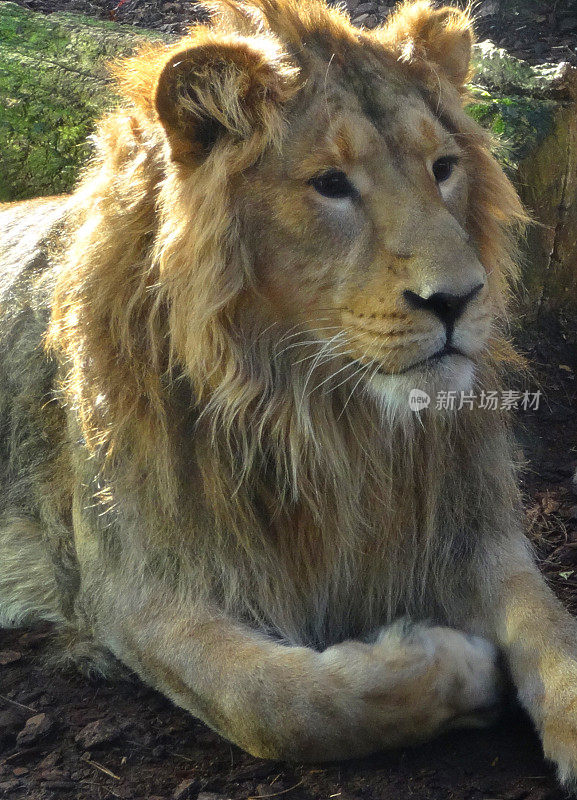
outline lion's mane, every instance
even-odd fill
[[[384,425],[377,408],[347,382],[327,392],[322,385],[331,368],[315,358],[298,363],[288,346],[292,332],[275,323],[265,325],[245,310],[258,293],[229,188],[266,147],[278,146],[283,119],[272,113],[245,145],[222,149],[193,170],[170,164],[163,133],[151,101],[160,67],[181,44],[172,48],[157,44],[117,67],[122,104],[98,125],[95,156],[73,199],[76,212],[66,261],[59,275],[48,341],[63,363],[63,390],[90,450],[101,464],[103,494],[113,506],[136,492],[152,518],[173,521],[149,526],[150,546],[166,545],[178,554],[191,491],[202,495],[210,521],[205,531],[193,524],[198,563],[211,564],[210,573],[225,605],[241,607],[255,598],[243,613],[265,618],[267,606],[282,606],[287,637],[304,597],[316,597],[316,604],[351,603],[351,619],[355,604],[387,604],[392,616],[401,601],[409,608],[417,602],[426,577],[436,585],[439,598],[451,592],[455,553],[473,546],[475,530],[463,535],[464,520],[477,516],[487,526],[497,485],[507,484],[512,507],[517,505],[516,489],[506,473],[507,451],[491,434],[495,412],[474,411],[458,416],[426,415],[426,423]],[[232,2],[221,4],[214,26],[198,25],[188,35],[198,44],[223,28],[248,34],[259,25],[296,90],[309,69],[303,54],[291,76],[301,43],[312,39],[363,45],[368,56],[384,44],[407,65],[475,165],[476,180],[471,195],[467,224],[492,283],[498,313],[505,312],[507,285],[516,275],[511,233],[524,216],[515,193],[492,156],[490,138],[464,112],[456,92],[448,91],[431,63],[406,36],[403,9],[384,28],[360,33],[341,12],[313,0],[256,0],[250,8]],[[358,600],[330,597],[331,586],[345,586],[359,540],[370,530],[384,531],[373,542],[375,568]],[[498,389],[500,368],[515,356],[497,331],[478,377],[479,385]],[[427,2],[412,4],[412,30]],[[310,630],[310,640],[321,639],[321,631]],[[439,519],[443,520],[443,539],[438,539]],[[236,579],[225,565],[234,562]],[[327,624],[323,613],[310,616]],[[293,55],[285,65],[285,48]]]

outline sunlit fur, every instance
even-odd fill
[[[255,0],[250,6],[227,0],[214,5],[212,24],[196,26],[176,45],[153,45],[116,67],[121,105],[98,124],[93,161],[72,197],[45,202],[63,217],[45,236],[37,225],[40,206],[4,208],[0,226],[9,233],[1,255],[11,276],[25,242],[27,263],[4,305],[6,373],[15,386],[6,403],[11,454],[10,491],[3,492],[1,566],[33,559],[45,577],[46,596],[36,595],[27,576],[20,591],[0,565],[0,604],[7,622],[38,617],[66,620],[69,647],[87,653],[82,637],[105,645],[146,680],[251,752],[278,757],[335,758],[430,735],[496,698],[493,645],[458,632],[482,634],[508,650],[522,698],[541,680],[539,653],[524,654],[535,633],[522,626],[519,595],[506,590],[520,570],[541,586],[522,544],[519,501],[506,422],[500,413],[485,409],[409,412],[410,388],[496,390],[516,357],[503,334],[508,285],[516,279],[513,240],[525,218],[514,190],[492,156],[490,138],[463,112],[472,36],[469,15],[420,1],[402,5],[384,26],[373,31],[357,30],[342,12],[314,0]],[[415,367],[442,347],[446,331],[433,314],[409,306],[406,292],[467,292],[478,283],[480,290],[454,327],[455,343],[465,352]],[[310,181],[328,168],[343,170],[357,190],[353,200],[324,198]],[[458,161],[451,179],[437,185],[431,164],[448,154]],[[453,627],[407,629],[403,623],[380,633],[381,627],[406,616]],[[49,562],[33,541],[36,534],[47,547]],[[539,720],[539,700],[525,702]],[[24,524],[32,506],[38,526]],[[50,311],[44,354],[39,349]]]
[[[84,220],[72,241],[55,302],[49,342],[71,360],[68,389],[89,442],[120,454],[129,446],[135,475],[141,475],[141,462],[154,471],[162,499],[169,506],[175,496],[169,427],[170,395],[182,372],[193,382],[195,401],[219,455],[207,469],[221,474],[219,486],[213,485],[213,502],[221,515],[228,506],[231,486],[253,485],[263,458],[275,460],[273,496],[304,500],[320,519],[345,504],[337,518],[352,521],[339,527],[354,531],[353,518],[366,515],[350,475],[364,476],[366,460],[380,485],[398,451],[389,441],[403,431],[383,435],[390,456],[384,458],[373,429],[381,427],[354,368],[340,371],[339,340],[327,343],[338,330],[330,312],[320,308],[305,321],[283,318],[262,296],[251,259],[253,239],[259,234],[244,225],[239,207],[245,200],[241,177],[267,148],[283,148],[283,110],[272,102],[266,113],[256,108],[259,126],[246,141],[218,149],[201,163],[170,165],[152,101],[160,70],[173,54],[220,39],[218,34],[199,26],[173,48],[154,47],[117,69],[128,104],[101,123],[96,139],[99,152],[75,198]],[[509,247],[509,228],[523,217],[516,195],[491,155],[488,136],[462,112],[458,91],[415,46],[409,53],[401,24],[404,10],[383,29],[360,33],[340,12],[315,3],[262,3],[254,14],[263,28],[256,43],[274,66],[279,93],[289,95],[320,72],[323,82],[333,51],[353,52],[366,63],[367,81],[400,57],[403,77],[426,91],[431,107],[450,119],[470,164],[473,187],[466,221],[492,283],[492,304],[502,311],[505,282],[515,273]],[[497,388],[495,372],[504,347],[490,346],[483,354],[477,379]],[[247,539],[254,525],[241,510],[241,493],[235,492],[234,518]],[[246,115],[232,92],[221,99],[231,117]],[[252,27],[238,7],[230,5],[226,24]],[[295,53],[292,63],[284,53],[314,34],[315,40],[305,55]],[[426,2],[410,7],[411,20],[429,14]],[[469,414],[463,428],[485,424],[482,415]],[[456,13],[454,23],[469,31],[469,19]],[[327,479],[335,495],[318,494]],[[300,344],[317,338],[322,346]],[[252,203],[256,186],[247,183]],[[445,424],[432,418],[427,425]]]
[[[222,33],[200,25],[174,47],[154,46],[117,68],[126,103],[99,125],[94,162],[73,199],[79,219],[56,290],[48,344],[67,361],[65,389],[89,447],[107,459],[105,492],[113,504],[133,489],[170,515],[183,515],[182,459],[195,460],[215,529],[191,533],[202,576],[192,579],[196,591],[211,593],[215,579],[228,611],[261,619],[291,640],[321,642],[368,629],[403,610],[422,609],[424,589],[442,607],[453,601],[451,553],[473,503],[489,516],[494,482],[510,482],[505,442],[485,435],[496,423],[495,412],[472,411],[456,415],[423,414],[418,422],[403,415],[403,425],[383,425],[381,405],[366,387],[372,371],[346,367],[338,352],[347,332],[328,310],[312,307],[306,320],[277,310],[255,276],[254,252],[260,234],[243,217],[243,204],[270,203],[257,171],[268,158],[283,159],[291,97],[311,84],[328,85],[330,62],[354,57],[374,82],[393,67],[407,85],[420,87],[432,109],[451,121],[472,173],[466,223],[490,279],[492,311],[502,312],[506,282],[515,275],[509,232],[523,216],[517,197],[491,154],[489,137],[462,111],[461,93],[415,43],[409,48],[402,23],[406,12],[414,24],[431,13],[427,2],[403,7],[384,29],[362,33],[340,12],[316,2],[262,1],[250,9],[225,3],[227,47],[237,26],[258,54],[257,68],[275,88],[249,106],[238,106],[236,88],[219,83],[221,114],[251,132],[213,150],[204,160],[184,151],[178,130],[169,127],[169,142],[178,159],[173,163],[152,101],[162,68],[190,48],[220,44]],[[477,385],[498,389],[502,354],[511,355],[494,331],[476,366]],[[178,553],[191,541],[165,522],[151,526],[153,539],[167,538]],[[349,595],[359,578],[356,550],[368,535],[375,552],[362,571],[363,591]],[[303,280],[303,306],[322,281],[316,260]],[[469,18],[455,11],[455,30],[470,32]],[[295,207],[295,231],[306,240],[310,236]],[[206,576],[208,562],[228,564],[219,575]],[[489,454],[471,461],[468,455],[473,444]],[[290,197],[281,199],[282,213],[291,220]],[[456,477],[449,498],[444,490],[450,474]],[[307,40],[306,53],[296,49]]]

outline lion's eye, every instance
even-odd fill
[[[359,194],[344,172],[336,169],[332,169],[311,178],[308,182],[318,193],[325,197],[335,199],[354,198]]]
[[[432,172],[437,183],[441,183],[447,180],[452,174],[454,168],[458,160],[456,156],[448,156],[437,159],[432,166]]]

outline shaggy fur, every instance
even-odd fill
[[[574,776],[573,676],[577,674],[573,625],[543,585],[526,551],[506,419],[487,409],[410,412],[408,390],[495,390],[516,356],[501,333],[508,286],[516,276],[513,241],[525,217],[513,188],[491,155],[489,137],[462,111],[473,35],[467,14],[421,1],[406,3],[377,31],[360,31],[339,11],[314,0],[225,1],[214,6],[212,24],[198,26],[174,46],[153,45],[116,68],[123,103],[99,124],[94,158],[74,196],[6,207],[0,214],[5,272],[2,306],[2,522],[0,544],[0,618],[5,624],[45,618],[61,623],[69,650],[84,659],[106,647],[143,678],[254,754],[297,758],[337,758],[431,735],[449,726],[474,724],[499,695],[494,646],[503,649],[520,692],[565,780]],[[471,296],[451,328],[456,354],[439,355],[449,331],[420,297]],[[351,196],[326,197],[317,181],[333,171],[350,180]],[[434,166],[448,157],[449,177],[436,179]]]

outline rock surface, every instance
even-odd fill
[[[31,746],[51,732],[54,726],[54,722],[47,713],[41,713],[30,717],[26,722],[25,726],[18,734],[16,740],[18,745],[25,747]]]
[[[122,732],[120,728],[112,725],[102,720],[96,720],[87,725],[76,735],[75,740],[81,747],[87,750],[101,747],[115,741],[120,737]]]

